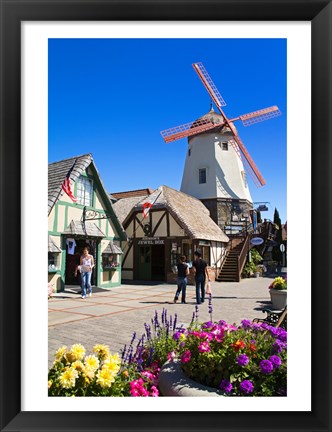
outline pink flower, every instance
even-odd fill
[[[151,372],[146,370],[146,371],[141,372],[141,374],[144,378],[145,377],[153,383],[151,384],[157,384],[157,377]]]
[[[135,397],[144,396],[146,397],[149,396],[149,392],[145,389],[144,384],[144,382],[142,378],[137,379],[139,380],[135,380],[131,382],[130,383],[130,391],[131,395]]]
[[[154,386],[151,387],[151,392],[150,396],[154,397],[158,397],[159,396],[159,392],[157,388]]]
[[[173,351],[167,354],[167,357],[169,361],[173,361],[176,356],[176,353]]]
[[[191,357],[191,352],[188,350],[187,350],[182,354],[181,358],[181,362],[184,363],[189,362]]]
[[[207,342],[203,342],[199,345],[198,349],[200,353],[210,352],[210,347],[208,342],[206,341]]]

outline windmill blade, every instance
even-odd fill
[[[211,78],[201,62],[197,63],[192,64],[192,65],[211,97],[214,102],[219,109],[221,106],[225,106],[226,104],[223,98],[220,94],[217,88],[213,82]]]
[[[244,126],[249,126],[253,124],[267,120],[281,115],[281,112],[277,106],[274,106],[246,114],[239,116],[239,118],[242,122]]]
[[[198,120],[178,126],[164,130],[160,132],[165,142],[168,143],[185,137],[194,135],[211,129],[217,127],[221,126],[220,124],[216,125],[207,119]]]
[[[232,146],[242,162],[245,169],[245,172],[249,174],[253,181],[256,187],[260,187],[261,185],[255,174],[249,164],[245,158],[242,158],[240,150],[238,144],[232,139],[228,141]]]
[[[242,160],[248,169],[249,174],[250,174],[253,179],[256,186],[264,186],[266,183],[260,172],[257,167],[247,150],[239,136],[238,136],[236,131],[233,125],[230,122],[229,126],[230,126],[233,133],[233,140],[236,142],[243,157]]]

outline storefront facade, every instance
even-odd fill
[[[175,267],[181,255],[185,255],[188,263],[192,262],[194,258],[194,252],[199,249],[210,268],[212,280],[220,267],[221,260],[228,242],[228,238],[212,220],[206,208],[199,200],[165,186],[162,186],[146,199],[153,204],[147,216],[143,217],[142,210],[145,199],[136,204],[122,223],[130,241],[124,244],[123,251],[123,258],[122,279],[131,280],[174,282],[176,278]]]
[[[92,276],[92,285],[104,288],[108,288],[121,285],[122,243],[126,238],[124,230],[113,209],[107,193],[104,188],[91,155],[89,154],[57,162],[49,165],[49,196],[48,233],[49,237],[48,258],[48,281],[56,292],[64,290],[65,285],[80,285],[80,274],[75,275],[75,271],[79,262],[83,247],[88,247],[95,260],[95,266]],[[73,194],[77,201],[73,201],[62,189],[62,184],[67,174],[71,170],[70,181]]]

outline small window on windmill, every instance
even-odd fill
[[[245,171],[242,171],[241,174],[242,174],[242,178],[244,183],[244,186],[247,187],[247,175]]]
[[[203,169],[199,169],[199,184],[203,184],[206,183],[206,168],[201,168]]]
[[[222,142],[222,150],[227,151],[228,151],[228,142]]]
[[[188,157],[192,156],[191,155],[191,148],[188,148]]]

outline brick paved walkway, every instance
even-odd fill
[[[163,308],[167,309],[169,315],[177,314],[179,323],[190,323],[195,307],[195,286],[187,286],[187,304],[174,304],[173,300],[176,286],[162,283],[146,284],[124,284],[120,287],[104,290],[95,287],[92,297],[81,299],[77,287],[67,287],[64,292],[55,294],[54,298],[48,301],[49,310],[48,317],[49,330],[48,334],[49,362],[49,368],[54,360],[54,353],[62,345],[70,346],[74,343],[82,343],[89,352],[96,343],[103,343],[109,345],[112,352],[119,352],[125,344],[129,344],[134,330],[140,336],[144,331],[144,322],[150,323],[156,309],[161,316]],[[262,307],[271,305],[268,287],[273,278],[262,277],[258,278],[244,279],[239,283],[212,283],[213,303],[213,320],[223,319],[230,323],[239,323],[243,319],[252,319],[256,317],[265,317],[261,311]],[[199,306],[199,321],[209,320],[208,307],[208,301]]]

